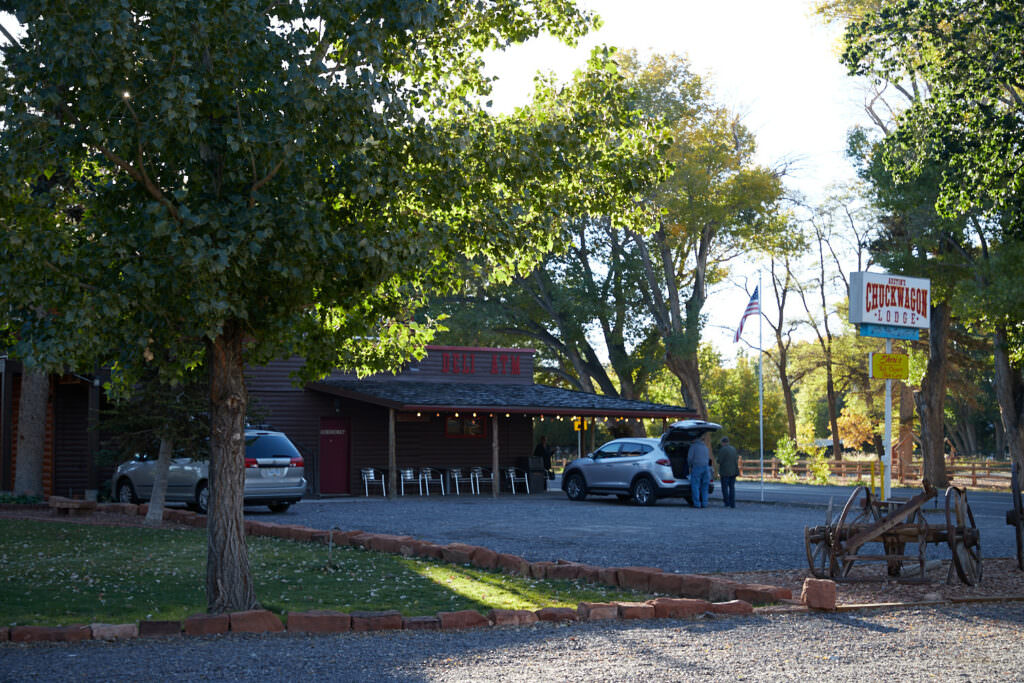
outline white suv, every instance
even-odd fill
[[[570,500],[581,501],[589,495],[616,495],[622,500],[630,500],[639,505],[652,505],[661,497],[682,497],[692,504],[687,457],[690,445],[705,433],[721,429],[720,425],[700,420],[684,420],[673,424],[661,438],[624,438],[612,440],[586,456],[570,463],[563,472],[562,487]]]

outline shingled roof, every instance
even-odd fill
[[[429,411],[449,412],[462,411],[583,416],[664,418],[669,419],[696,417],[695,412],[686,407],[609,397],[536,384],[490,384],[328,379],[306,385],[312,390],[408,412]]]

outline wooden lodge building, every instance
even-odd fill
[[[483,467],[502,474],[511,466],[530,473],[532,491],[545,490],[539,464],[532,461],[534,419],[583,419],[591,424],[598,419],[659,419],[666,421],[699,417],[689,408],[589,394],[533,383],[534,351],[525,349],[480,348],[431,346],[424,360],[408,364],[400,373],[360,378],[339,372],[319,381],[297,386],[290,375],[303,364],[299,358],[247,369],[250,410],[271,427],[286,433],[304,454],[310,497],[364,494],[361,472],[365,467],[387,472],[388,492],[393,494],[401,469],[431,467],[441,469]],[[93,382],[55,378],[48,424],[48,444],[45,492],[76,496],[110,478],[109,466],[99,473],[93,463],[98,443],[95,423],[100,396]],[[11,491],[13,484],[18,374],[8,370],[2,375],[3,390],[0,394],[0,448],[3,478],[0,490]]]

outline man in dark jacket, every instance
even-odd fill
[[[735,448],[730,445],[728,437],[722,437],[716,457],[719,473],[724,504],[727,507],[735,508],[735,481],[739,473],[738,462],[738,454]]]

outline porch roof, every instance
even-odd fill
[[[523,385],[327,379],[306,385],[310,390],[409,412],[475,412],[544,415],[681,419],[696,417],[696,412],[686,407],[610,397],[537,384]]]

